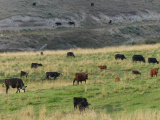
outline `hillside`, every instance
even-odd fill
[[[44,0],[46,1],[38,0],[18,0],[14,1],[6,0],[1,0],[0,9],[0,41],[1,45],[0,47],[0,51],[22,51],[39,50],[43,45],[47,44],[47,49],[58,49],[83,48],[99,48],[108,46],[112,46],[134,44],[142,44],[152,40],[151,44],[152,43],[159,42],[159,33],[160,25],[159,27],[160,12],[159,8],[160,2],[157,0],[140,0],[142,1],[136,0],[132,1],[122,0],[99,0],[101,1],[89,0],[85,1],[85,0],[78,1],[74,0]],[[70,20],[75,22],[75,26],[67,24]],[[63,24],[60,26],[56,26],[55,23],[60,22]],[[94,6],[89,5],[94,1]],[[109,20],[113,20],[111,24],[109,24]],[[36,3],[35,7],[32,3]]]

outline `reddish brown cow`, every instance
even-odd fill
[[[160,68],[154,68],[156,69],[151,69],[150,74],[151,77],[156,76],[157,78],[158,70]]]
[[[120,78],[118,77],[116,77],[114,82],[120,82]]]
[[[105,66],[97,66],[101,69],[105,69],[106,71],[107,66],[103,65]]]
[[[140,74],[140,75],[142,74],[138,71],[132,70],[132,74],[136,74],[136,75]]]
[[[86,83],[86,79],[88,79],[88,74],[86,74],[82,72],[80,73],[75,73],[73,83],[74,86],[74,83],[76,80],[78,85],[80,81],[82,85],[82,81],[85,81],[85,85]]]

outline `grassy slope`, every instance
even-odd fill
[[[26,93],[15,94],[16,89],[10,89],[8,95],[5,94],[5,88],[0,87],[1,96],[0,103],[0,114],[1,118],[12,116],[14,118],[16,117],[16,113],[22,110],[29,110],[29,112],[33,111],[34,115],[37,118],[45,106],[46,114],[49,116],[58,111],[69,112],[73,112],[73,97],[86,97],[91,105],[90,108],[92,108],[97,112],[105,110],[110,114],[115,117],[121,113],[129,114],[139,109],[143,111],[148,110],[159,110],[160,91],[159,84],[160,86],[160,81],[159,77],[155,78],[150,78],[149,73],[151,68],[156,68],[160,66],[156,64],[140,63],[132,63],[132,55],[137,54],[142,54],[146,58],[146,62],[148,57],[155,57],[160,61],[159,51],[160,44],[155,45],[144,46],[113,47],[106,48],[102,49],[89,49],[83,50],[79,49],[75,50],[71,50],[76,54],[76,58],[66,58],[66,51],[45,51],[43,57],[38,53],[6,53],[0,54],[1,58],[0,62],[1,66],[0,65],[1,84],[5,78],[15,77],[19,77],[20,70],[23,70],[29,72],[29,78],[23,78],[24,83],[28,86],[26,92]],[[89,78],[86,85],[85,84],[72,86],[72,82],[73,78],[75,72],[85,72],[89,74]],[[54,81],[53,79],[49,80],[45,80],[45,72],[52,71],[62,72],[63,76]],[[123,53],[128,58],[123,61],[120,60],[116,61],[113,56],[117,53]],[[36,69],[31,69],[29,65],[33,62],[43,63],[43,67]],[[100,65],[107,65],[107,71],[102,71],[96,67]],[[131,70],[137,70],[143,74],[135,76],[131,74]],[[114,82],[115,77],[120,77],[121,82],[117,83]]]

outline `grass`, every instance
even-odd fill
[[[159,87],[160,83],[159,74],[157,78],[150,78],[150,68],[157,68],[158,64],[140,63],[141,62],[132,63],[132,56],[135,54],[140,54],[144,56],[147,62],[147,57],[155,57],[160,60],[159,50],[160,44],[155,44],[153,45],[125,46],[96,49],[71,49],[70,51],[74,52],[76,58],[67,58],[65,54],[69,51],[62,50],[56,51],[45,51],[42,57],[39,52],[23,52],[1,53],[0,56],[0,83],[3,84],[5,78],[20,77],[20,71],[22,70],[30,73],[27,78],[23,77],[24,84],[27,85],[26,92],[16,93],[16,89],[10,88],[7,95],[4,87],[0,87],[0,119],[58,119],[81,119],[86,116],[85,120],[98,119],[116,119],[114,120],[123,119],[132,120],[132,118],[139,119],[151,118],[158,119],[159,111],[160,89]],[[82,114],[80,114],[78,110],[74,112],[73,103],[73,97],[86,97],[89,103],[91,104],[89,110]],[[76,72],[83,72],[88,73],[88,78],[86,86],[83,81],[81,85],[72,86],[73,77]],[[54,77],[47,81],[45,78],[45,72],[50,71],[64,73],[54,81]],[[127,59],[122,61],[120,60],[115,61],[114,54],[121,53],[125,55]],[[31,62],[43,63],[43,66],[36,69],[31,69]],[[137,70],[143,74],[141,75],[132,75],[131,70]],[[107,65],[107,70],[101,70],[97,67],[100,65]],[[114,81],[115,77],[119,77],[121,81],[116,83]]]

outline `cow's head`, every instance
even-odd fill
[[[157,64],[159,64],[159,61],[157,61]]]
[[[86,79],[88,79],[88,74],[86,74]]]
[[[59,74],[63,76],[63,73],[61,73]]]
[[[155,68],[155,70],[158,74],[158,69],[160,68]]]
[[[25,93],[25,88],[28,86],[24,86],[23,85],[22,89]]]
[[[39,65],[38,63],[38,66],[42,66],[41,62]]]

